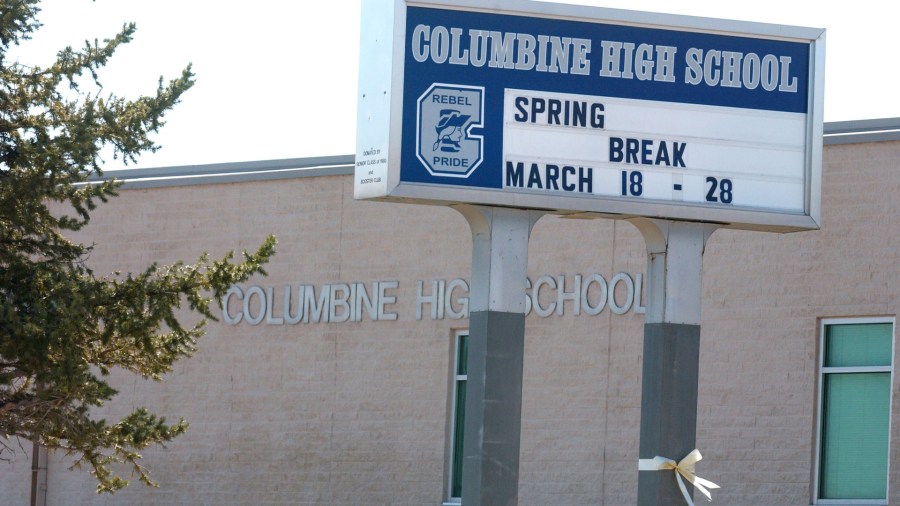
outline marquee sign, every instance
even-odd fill
[[[545,3],[509,1],[490,11],[474,1],[376,0],[363,2],[355,197],[442,204],[475,203],[624,218],[639,216],[718,223],[737,228],[785,231],[818,228],[821,174],[824,30]]]

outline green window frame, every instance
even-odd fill
[[[895,318],[843,318],[822,320],[820,330],[819,397],[815,486],[815,504],[868,505],[886,505],[888,494],[889,443]]]
[[[463,453],[463,437],[465,421],[465,412],[467,373],[467,356],[468,330],[454,332],[453,370],[451,394],[452,398],[450,406],[449,454],[447,480],[447,499],[445,504],[459,504],[461,500]]]

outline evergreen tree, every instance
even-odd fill
[[[185,420],[171,424],[143,407],[114,422],[96,417],[95,410],[117,394],[105,379],[113,368],[156,380],[170,370],[174,361],[191,355],[211,313],[211,300],[220,300],[228,287],[256,273],[265,274],[262,267],[274,252],[274,238],[268,238],[257,251],[234,263],[231,253],[221,260],[211,260],[204,254],[195,264],[151,265],[143,273],[100,275],[87,266],[91,247],[67,239],[64,234],[84,228],[95,206],[116,195],[117,181],[88,183],[88,177],[102,174],[103,152],[132,163],[140,153],[158,149],[149,136],[163,126],[162,118],[195,82],[189,65],[176,80],[160,81],[156,94],[129,101],[111,94],[101,96],[98,73],[120,45],[130,42],[136,26],[129,24],[110,40],[87,42],[81,50],[63,49],[49,67],[27,66],[8,58],[8,50],[29,38],[39,26],[37,0],[0,0],[0,458],[10,458],[17,445],[13,438],[23,438],[74,456],[75,467],[86,467],[98,479],[98,491],[115,491],[128,483],[114,471],[119,463],[147,484],[153,484],[137,453],[149,445],[166,443],[187,429]],[[201,316],[195,326],[181,323],[185,313]]]

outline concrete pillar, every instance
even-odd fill
[[[696,447],[697,400],[700,340],[700,313],[702,297],[701,282],[702,258],[707,239],[717,227],[707,224],[641,219],[632,221],[643,234],[648,249],[647,300],[644,336],[639,459],[651,459],[659,455],[679,462]],[[640,471],[638,483],[638,506],[669,506],[686,504],[673,471]],[[693,495],[693,488],[688,484],[688,491]]]
[[[542,212],[464,205],[456,207],[469,222],[473,238],[472,285],[470,291],[470,324],[468,342],[468,365],[465,424],[463,442],[462,506],[515,506],[518,501],[519,464],[527,261],[528,241],[532,227]]]

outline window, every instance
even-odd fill
[[[468,331],[460,331],[455,334],[452,394],[450,418],[450,446],[448,468],[448,496],[446,504],[459,504],[461,500],[463,453],[463,437],[465,414],[467,371],[467,349]]]
[[[887,505],[888,454],[894,323],[892,318],[874,319],[857,319],[823,320],[821,331],[821,352],[819,394],[820,409],[816,485],[816,504],[864,504]]]

